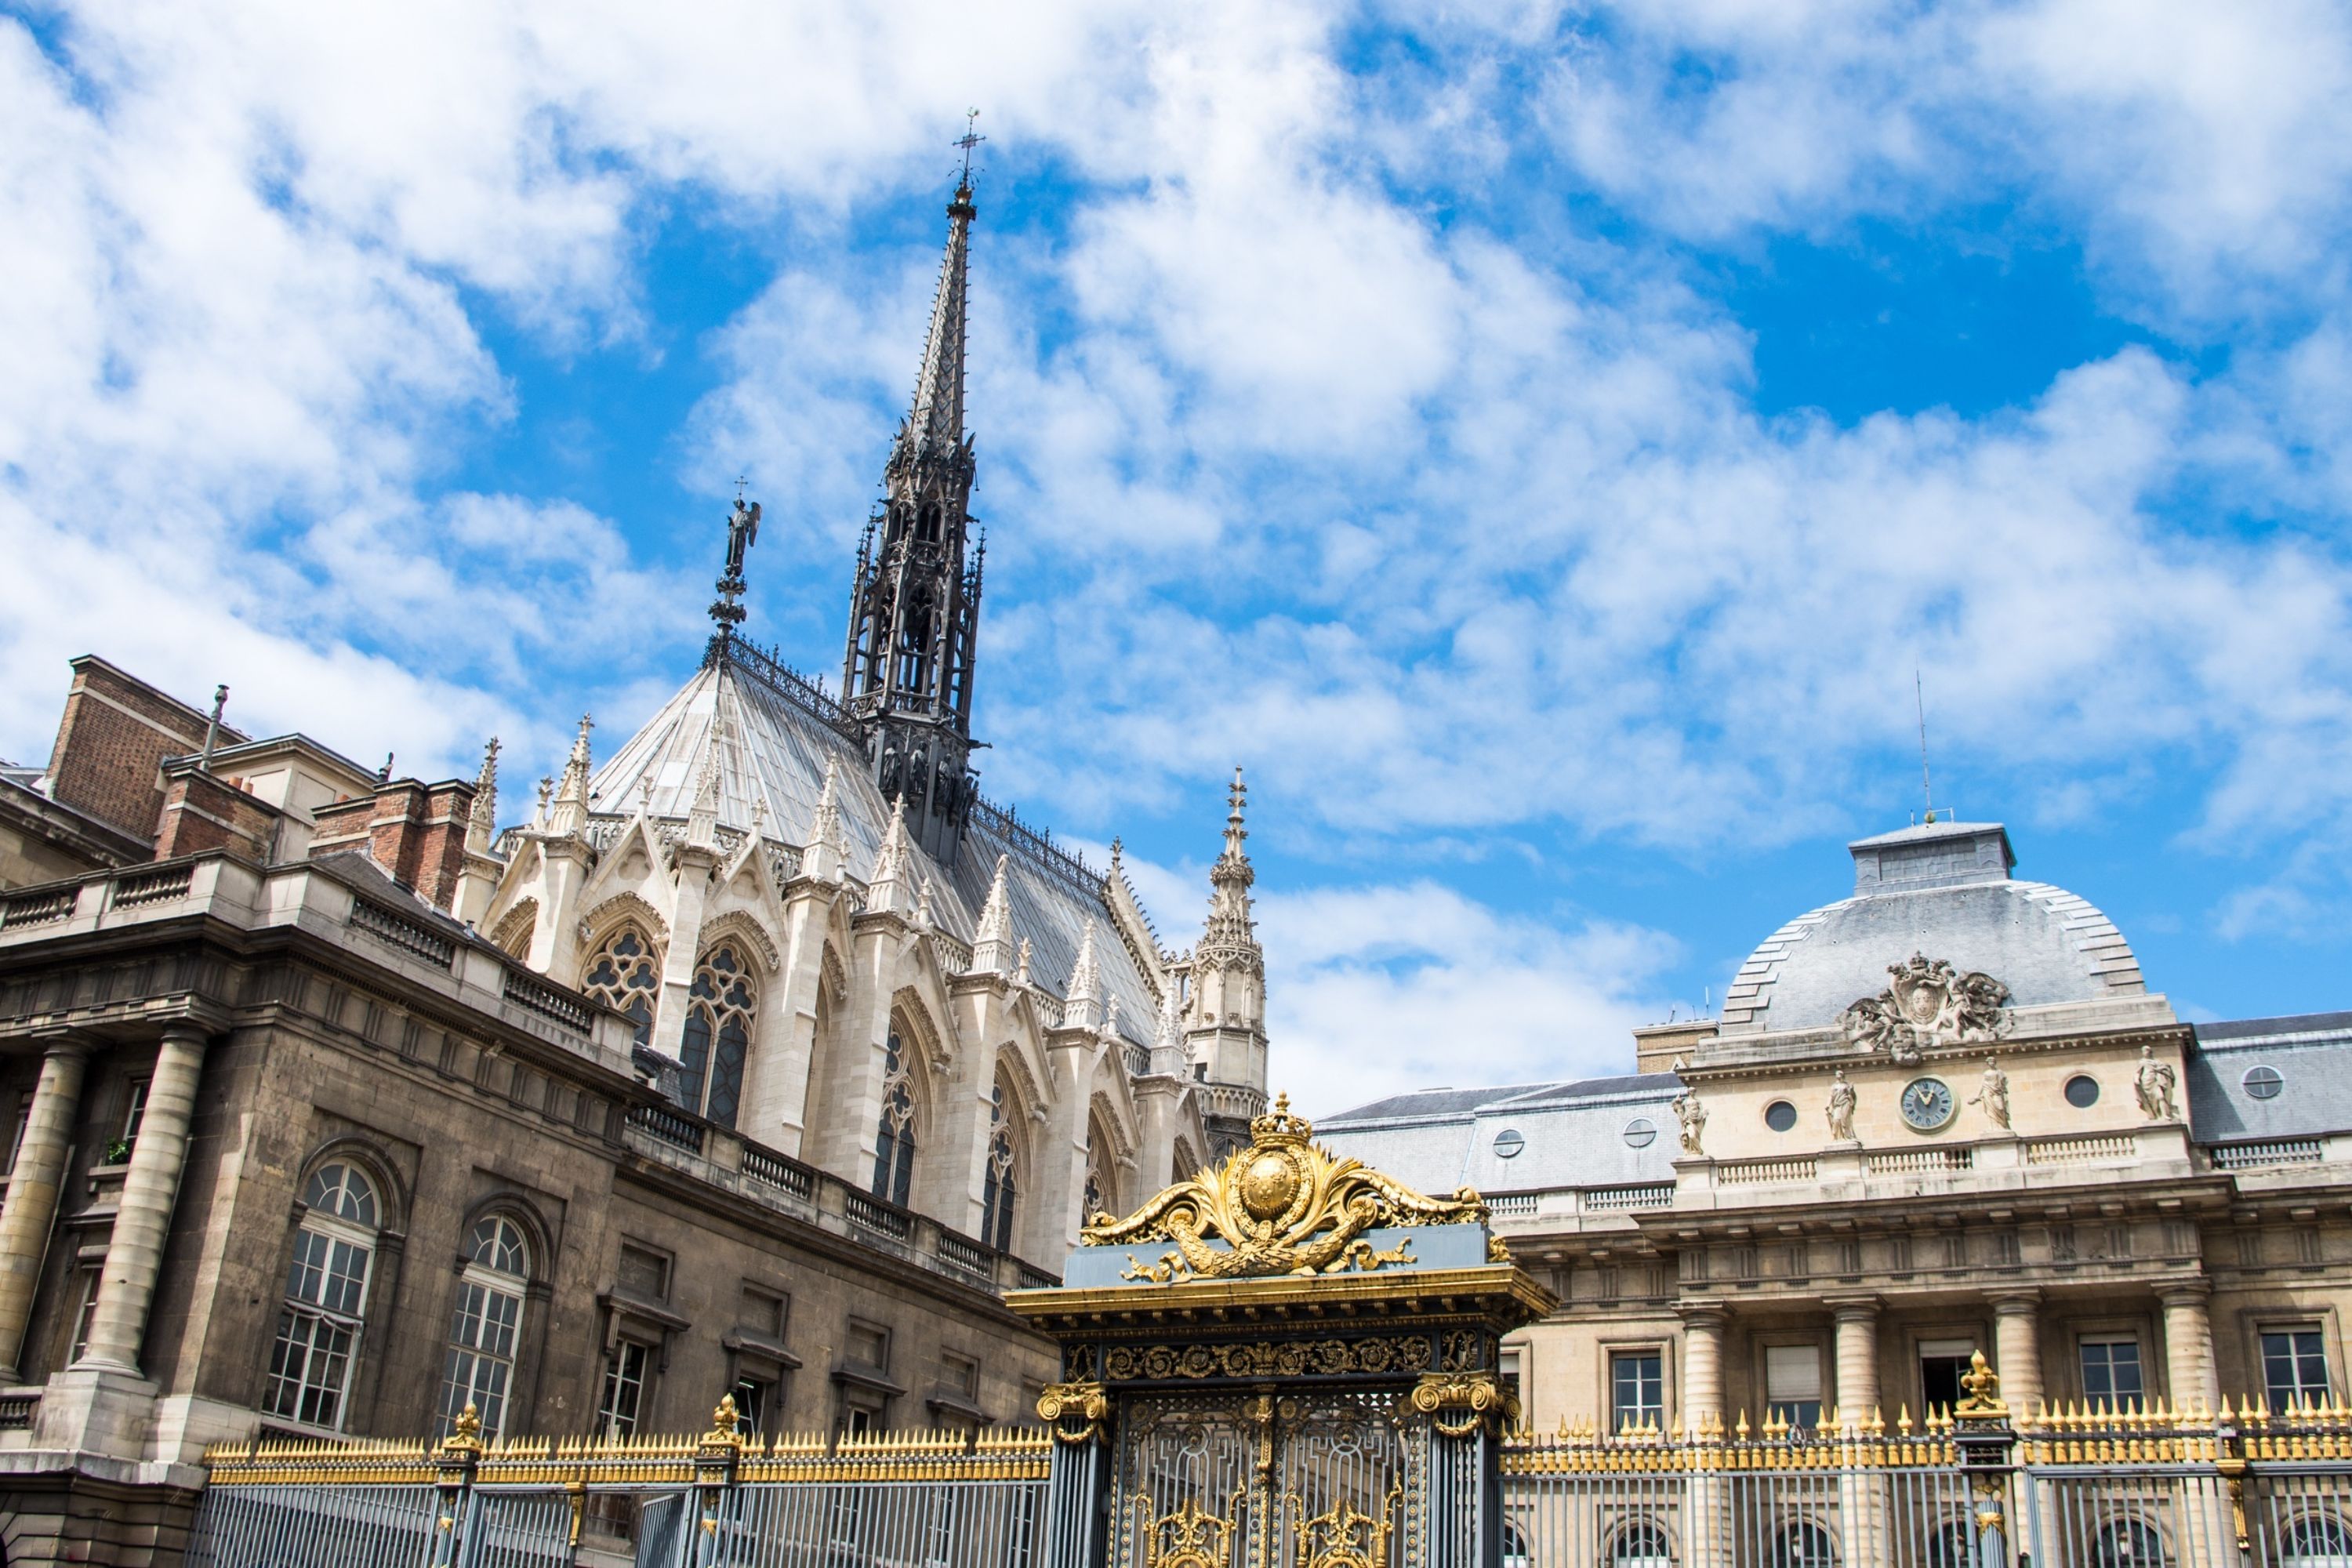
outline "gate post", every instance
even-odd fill
[[[1956,1459],[1971,1493],[1972,1529],[1978,1568],[2009,1568],[2011,1530],[2004,1512],[2014,1467],[2011,1458],[2015,1437],[2007,1405],[1998,1395],[1999,1379],[1980,1350],[1972,1352],[1970,1369],[1959,1379],[1964,1396],[1952,1409]]]
[[[1434,1199],[1311,1142],[1311,1124],[1289,1111],[1286,1096],[1252,1124],[1252,1142],[1119,1219],[1097,1215],[1066,1261],[1062,1288],[1009,1293],[1006,1304],[1062,1346],[1062,1380],[1044,1391],[1037,1414],[1054,1432],[1043,1568],[1170,1568],[1198,1563],[1287,1568],[1303,1562],[1361,1563],[1377,1568],[1496,1568],[1503,1532],[1499,1436],[1517,1418],[1517,1402],[1498,1378],[1502,1335],[1556,1309],[1557,1298],[1512,1264],[1473,1190]]]
[[[691,1534],[683,1554],[688,1563],[701,1565],[718,1562],[720,1531],[730,1521],[740,1464],[747,1443],[740,1430],[740,1414],[731,1393],[724,1394],[713,1411],[711,1428],[701,1437],[693,1458],[698,1526]]]
[[[427,1552],[427,1568],[454,1568],[460,1561],[461,1538],[474,1522],[470,1517],[473,1484],[485,1447],[478,1411],[470,1401],[454,1422],[452,1432],[436,1446],[432,1455],[439,1497],[434,1531]]]

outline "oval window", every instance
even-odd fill
[[[1788,1100],[1775,1100],[1766,1107],[1764,1117],[1767,1126],[1775,1132],[1787,1132],[1795,1127],[1798,1118],[1796,1108]]]
[[[2273,1099],[2281,1093],[2284,1082],[2283,1076],[2278,1070],[2266,1065],[2258,1065],[2247,1069],[2242,1079],[2242,1085],[2247,1095],[2259,1100]]]
[[[1506,1129],[1496,1134],[1493,1143],[1494,1152],[1498,1158],[1508,1160],[1518,1154],[1525,1146],[1525,1139],[1517,1130]]]
[[[1628,1145],[1636,1149],[1647,1147],[1654,1142],[1657,1136],[1656,1125],[1648,1118],[1636,1118],[1627,1123],[1623,1131],[1623,1139]]]
[[[2063,1089],[2064,1097],[2069,1104],[2078,1109],[2086,1109],[2095,1104],[2100,1097],[2100,1089],[2097,1081],[2086,1075],[2076,1075],[2066,1081]]]

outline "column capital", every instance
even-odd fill
[[[1727,1309],[1714,1303],[1703,1302],[1677,1302],[1675,1310],[1687,1330],[1719,1331],[1726,1326],[1728,1315]]]
[[[209,1041],[213,1032],[198,1022],[189,1019],[177,1019],[165,1022],[161,1027],[159,1037],[164,1043],[179,1043],[202,1047]]]
[[[69,1028],[47,1030],[35,1033],[31,1038],[46,1057],[86,1058],[94,1053],[100,1042],[85,1029]]]
[[[1823,1304],[1831,1309],[1837,1321],[1874,1321],[1884,1307],[1881,1299],[1876,1294],[1866,1293],[1858,1295],[1843,1295],[1824,1298]]]
[[[2175,1282],[2159,1287],[2158,1292],[2159,1300],[2167,1309],[2190,1308],[2204,1309],[2210,1298],[2210,1286],[2209,1281],[2201,1279]]]
[[[2005,1291],[1991,1298],[1991,1304],[1997,1316],[2030,1316],[2038,1314],[2042,1302],[2042,1293],[2037,1288]]]

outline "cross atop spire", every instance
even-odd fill
[[[971,156],[975,146],[988,139],[976,133],[976,120],[980,110],[973,108],[967,110],[967,132],[953,144],[962,150],[963,158],[960,187],[960,193],[968,194],[971,186]]]

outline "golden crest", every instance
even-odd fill
[[[1298,1568],[1386,1568],[1394,1512],[1402,1489],[1392,1489],[1378,1518],[1360,1512],[1343,1499],[1329,1510],[1307,1521],[1300,1527],[1297,1542]],[[1302,1507],[1295,1493],[1288,1500],[1294,1508]]]
[[[1138,1498],[1139,1515],[1145,1521],[1145,1568],[1225,1568],[1231,1560],[1230,1541],[1236,1527],[1232,1520],[1202,1510],[1198,1498],[1188,1499],[1181,1509],[1153,1521],[1149,1516],[1149,1499]]]
[[[1382,1252],[1361,1237],[1373,1228],[1484,1222],[1488,1213],[1474,1190],[1463,1187],[1450,1199],[1432,1199],[1349,1158],[1336,1157],[1311,1142],[1312,1124],[1289,1111],[1286,1094],[1252,1123],[1253,1142],[1214,1167],[1168,1188],[1124,1220],[1097,1214],[1081,1233],[1082,1246],[1108,1246],[1160,1240],[1172,1241],[1176,1247],[1150,1264],[1132,1258],[1122,1278],[1164,1283],[1192,1279],[1366,1271],[1412,1260],[1409,1240]]]

